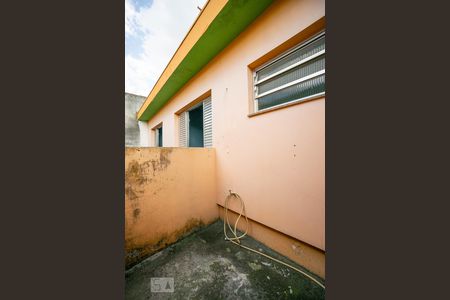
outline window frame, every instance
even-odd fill
[[[189,111],[197,108],[202,105],[203,109],[203,114],[205,109],[204,106],[206,100],[211,101],[211,141],[205,147],[205,113],[203,116],[203,128],[204,132],[203,137],[203,144],[204,144],[202,148],[213,148],[212,138],[213,134],[212,122],[212,93],[211,89],[209,89],[194,100],[188,103],[174,113],[176,117],[176,121],[175,125],[176,129],[178,147],[197,148],[195,147],[189,146]],[[183,118],[184,118],[186,134],[185,133],[186,145],[183,145],[180,143],[181,139],[181,134],[182,134],[180,130],[181,124]],[[184,117],[181,116],[184,114]]]
[[[286,102],[261,109],[258,109],[258,98],[268,95],[288,87],[326,73],[326,69],[317,72],[301,78],[278,87],[256,96],[256,85],[273,78],[307,62],[322,55],[326,55],[326,48],[317,53],[312,55],[282,69],[261,80],[257,80],[257,72],[282,59],[293,52],[310,44],[324,36],[325,36],[325,30],[321,30],[321,31],[280,54],[252,70],[252,93],[253,111],[248,115],[251,116],[256,115],[288,106],[324,97],[326,92],[325,91],[312,95],[292,100]]]
[[[159,124],[152,128],[153,134],[153,141],[154,147],[163,147],[164,142],[163,141],[163,136],[161,137],[162,145],[158,145],[159,143],[159,130],[160,128],[162,132],[163,124],[163,122],[159,123]]]

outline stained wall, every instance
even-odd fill
[[[130,267],[147,256],[163,248],[189,233],[218,219],[218,209],[216,203],[215,165],[215,150],[203,148],[125,148],[125,245],[126,267]]]

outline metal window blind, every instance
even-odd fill
[[[159,143],[159,132],[158,128],[154,130],[155,136],[155,147],[159,147],[160,146]]]
[[[304,99],[325,93],[325,35],[322,34],[305,44],[270,63],[259,70],[255,71],[255,98],[258,111],[267,108],[292,101]]]
[[[204,147],[212,147],[212,106],[211,97],[210,97],[203,101],[203,123]]]
[[[187,147],[188,135],[188,112],[184,112],[180,114],[179,119],[179,146],[182,147]]]

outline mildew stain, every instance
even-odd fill
[[[154,176],[156,172],[157,171],[161,171],[165,170],[169,166],[171,162],[169,158],[170,154],[173,150],[170,148],[161,148],[159,152],[159,156],[157,159],[153,159],[147,162],[152,165],[153,173]]]
[[[134,200],[140,197],[138,195],[135,191],[132,186],[128,185],[126,185],[125,190],[125,194],[127,198],[131,200]]]

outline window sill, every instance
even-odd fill
[[[295,105],[315,100],[322,98],[325,98],[325,93],[320,93],[322,94],[315,95],[308,98],[304,98],[302,99],[296,100],[282,104],[271,107],[254,112],[247,115],[249,118],[252,117],[267,113],[273,111],[281,109]]]

